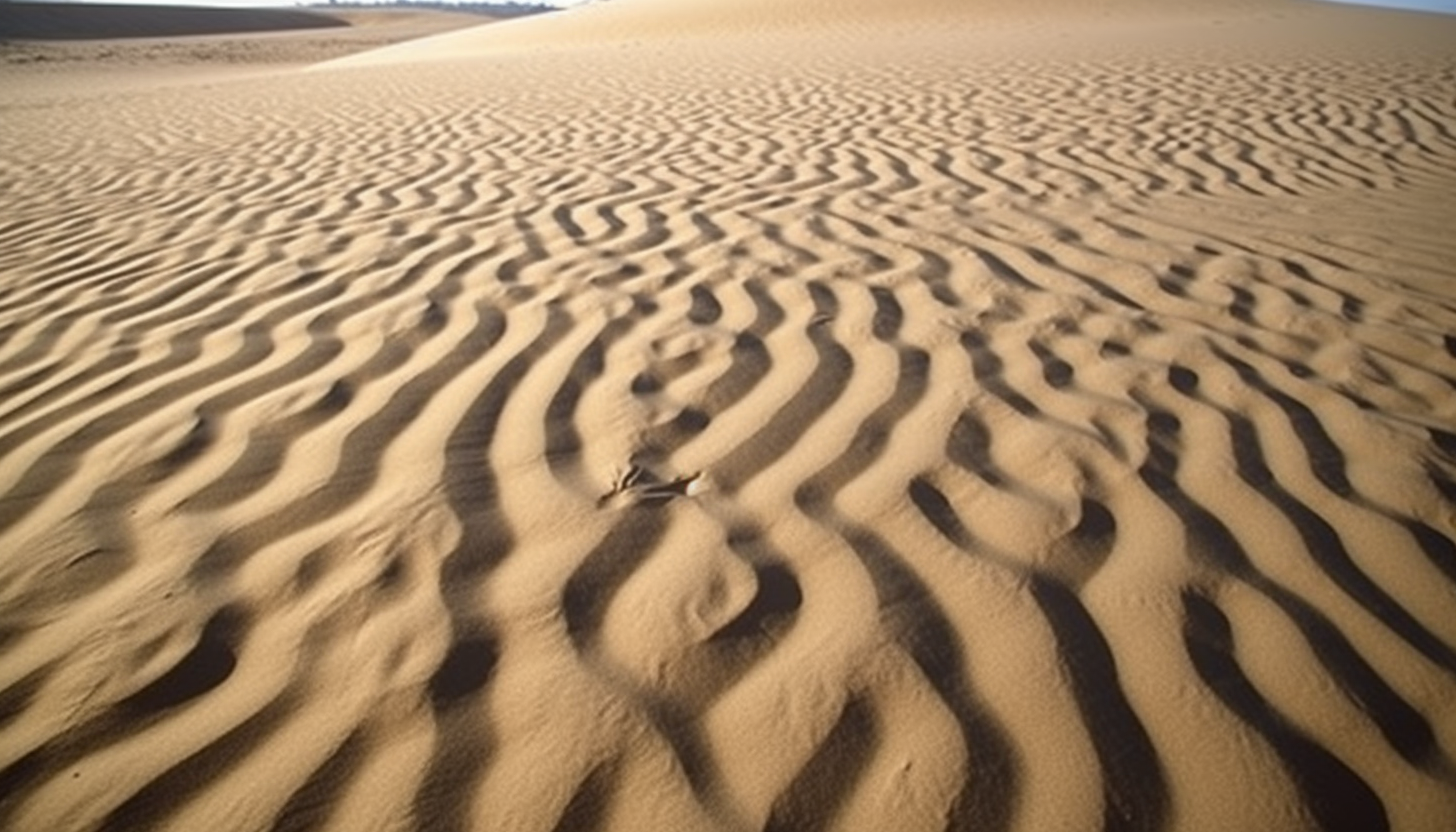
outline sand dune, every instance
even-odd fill
[[[1448,830],[1456,802],[1456,239],[1448,233],[1456,176],[1456,21],[1310,3],[950,3],[618,0],[600,7],[453,33],[307,71],[97,95],[0,89],[0,829],[26,830],[973,830]]]

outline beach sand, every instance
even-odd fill
[[[136,73],[108,88],[95,60],[0,66],[0,828],[8,830],[714,830],[1397,830],[1449,832],[1456,814],[1456,58],[1456,19],[1301,1],[617,0],[568,12],[450,32],[299,69],[295,60]]]

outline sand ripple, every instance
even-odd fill
[[[810,51],[568,52],[540,57],[328,72],[6,107],[0,132],[0,828],[14,829],[1441,829],[1456,812],[1456,514],[1456,252],[1442,223],[1456,180],[1456,59],[1446,54],[1320,53],[1230,60],[1181,52],[1041,54],[1033,36],[990,56],[933,27],[914,38],[863,43],[844,33]]]

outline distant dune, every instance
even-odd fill
[[[44,45],[30,64],[0,64],[0,830],[85,832],[1452,832],[1456,793],[1456,20],[1303,0],[615,0],[557,14],[468,28],[320,62],[396,31],[394,23],[264,36]]]
[[[0,5],[0,39],[60,40],[165,37],[339,27],[349,24],[329,15],[290,9],[242,9],[203,7],[26,2],[7,2]]]

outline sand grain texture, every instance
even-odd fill
[[[812,2],[620,0],[576,12],[464,30],[312,68],[98,94],[83,84],[0,87],[0,829],[75,830],[1445,830],[1456,815],[1456,245],[1456,21],[1309,3]]]

